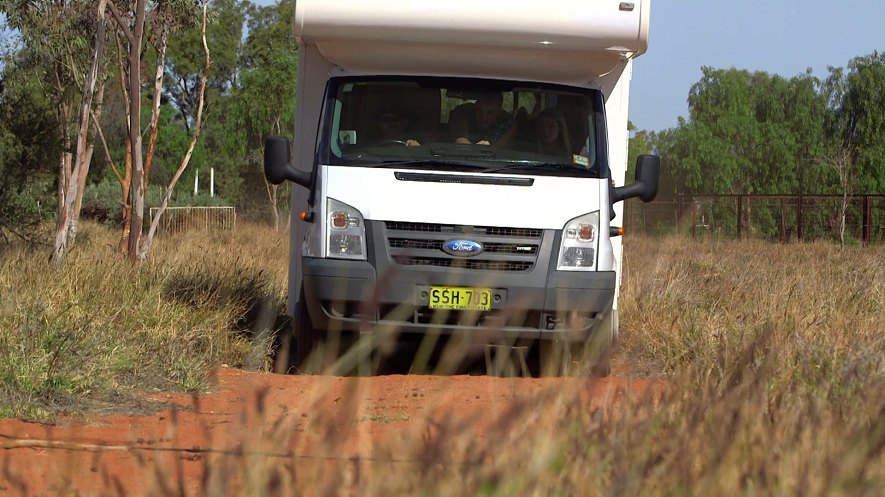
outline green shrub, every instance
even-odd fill
[[[121,189],[119,183],[113,179],[106,179],[97,184],[88,185],[84,193],[81,217],[95,220],[104,223],[115,224],[122,221],[122,206]],[[186,206],[216,206],[231,205],[228,201],[220,196],[212,197],[206,194],[200,194],[195,196],[189,191],[179,189],[174,192],[169,204],[170,207]],[[158,185],[149,185],[146,194],[145,202],[146,210],[152,207],[159,207],[165,193],[165,188]]]

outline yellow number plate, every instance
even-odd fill
[[[448,287],[432,286],[430,290],[429,301],[429,308],[434,309],[475,310],[480,310],[487,311],[491,309],[492,292],[490,288]]]

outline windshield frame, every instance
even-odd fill
[[[496,169],[500,173],[512,166],[507,174],[542,175],[605,178],[610,177],[608,158],[608,146],[604,97],[600,89],[544,82],[466,77],[399,75],[377,75],[361,76],[331,76],[327,81],[315,155],[320,164],[353,167],[386,167],[400,169],[409,169],[408,161],[392,159],[375,163],[348,161],[334,155],[332,151],[332,127],[337,109],[339,88],[346,84],[374,82],[405,83],[416,83],[423,86],[446,88],[468,88],[472,90],[492,89],[496,91],[507,91],[515,88],[554,92],[563,92],[586,96],[592,101],[594,117],[593,132],[595,143],[595,164],[588,171],[593,174],[569,174],[576,172],[570,168],[556,168],[545,171],[530,167],[517,161],[497,163],[490,161],[480,167],[468,165],[477,158],[440,156],[438,162],[428,158],[414,159],[417,169],[451,171],[454,164],[459,171],[483,173]],[[427,169],[426,164],[438,164],[442,167]]]

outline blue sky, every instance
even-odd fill
[[[816,76],[826,76],[828,66],[845,67],[851,58],[885,50],[885,0],[652,0],[649,50],[635,61],[631,90],[630,119],[639,129],[658,130],[676,126],[678,116],[687,116],[687,98],[690,87],[701,78],[701,66],[743,69],[773,73],[788,77],[803,73],[809,67]]]

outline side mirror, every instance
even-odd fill
[[[311,174],[297,170],[290,162],[290,148],[288,138],[277,136],[272,136],[265,139],[264,152],[264,167],[265,175],[269,182],[276,185],[288,180],[307,188],[311,187]]]
[[[651,202],[656,197],[658,189],[660,169],[660,157],[653,155],[642,155],[637,158],[635,182],[626,186],[614,188],[612,195],[612,203],[618,202],[633,197],[638,197],[644,202]]]

